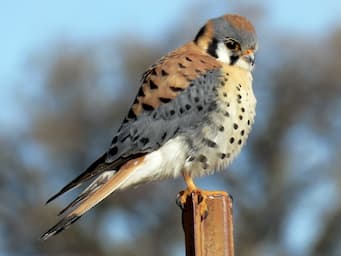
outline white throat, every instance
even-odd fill
[[[245,69],[249,71],[252,71],[254,67],[254,65],[253,65],[249,62],[247,62],[242,56],[241,59],[240,57],[234,65],[239,67],[243,69]]]

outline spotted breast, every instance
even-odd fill
[[[187,140],[190,145],[191,150],[185,164],[187,170],[192,170],[191,175],[195,177],[208,174],[216,170],[222,169],[227,166],[240,151],[247,138],[254,120],[256,101],[252,88],[252,76],[250,72],[242,68],[225,65],[218,71],[219,75],[216,76],[219,80],[212,89],[215,93],[214,97],[216,97],[215,105],[216,109],[209,114],[204,120],[205,124],[196,130],[187,134]]]

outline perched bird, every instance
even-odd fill
[[[205,193],[196,187],[192,178],[213,173],[226,167],[240,151],[247,138],[254,120],[256,100],[253,93],[251,72],[255,61],[254,54],[258,46],[254,26],[245,18],[238,15],[225,15],[210,20],[199,30],[194,40],[167,54],[149,68],[143,75],[138,93],[132,106],[113,139],[110,148],[81,174],[48,200],[48,203],[64,193],[91,179],[95,179],[86,189],[59,214],[67,214],[54,226],[41,236],[46,239],[62,231],[77,220],[86,212],[115,191],[146,182],[182,175],[188,187],[178,198],[179,204],[184,204],[189,193],[197,192],[205,199]],[[201,203],[205,206],[205,200]]]

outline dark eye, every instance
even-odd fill
[[[229,39],[230,40],[226,40],[225,43],[226,47],[231,50],[235,50],[238,49],[239,45],[238,43],[234,41]]]

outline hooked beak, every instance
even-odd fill
[[[250,49],[248,50],[247,50],[242,53],[242,57],[246,62],[251,64],[253,67],[255,63],[255,60],[254,51]]]

